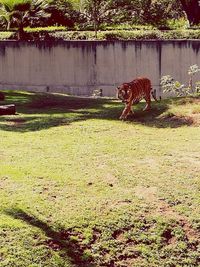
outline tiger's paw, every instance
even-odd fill
[[[119,118],[119,120],[123,120],[124,119],[121,115]]]
[[[132,117],[130,116],[134,116],[134,112],[132,111],[130,111],[128,115],[128,116]]]
[[[142,110],[145,111],[150,111],[151,109],[151,107],[146,107]]]
[[[126,120],[126,117],[121,115],[119,118],[121,120]]]

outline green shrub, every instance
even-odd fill
[[[2,31],[4,32],[0,32],[0,40],[5,40],[10,39],[13,35],[14,32]]]
[[[62,31],[66,31],[67,29],[67,27],[63,26],[50,26],[46,27],[35,27],[37,28],[26,27],[25,30],[27,32],[38,32],[45,31],[49,32]]]
[[[118,30],[130,31],[135,30],[151,30],[156,29],[151,25],[146,25],[130,24],[123,24],[109,25],[105,25],[107,24],[103,25],[102,23],[101,30],[111,30],[109,31]]]
[[[158,40],[179,39],[200,39],[200,30],[175,30],[171,31],[149,30],[131,30],[127,31],[123,30],[111,30],[109,31],[99,31],[97,35],[97,39],[100,40],[149,40],[154,39]],[[50,33],[50,35],[56,39],[71,40],[95,40],[95,35],[93,31],[74,31],[68,32],[70,31],[66,32],[58,32]]]
[[[26,33],[23,40],[33,40],[31,41],[40,40],[97,40],[150,40],[154,40],[187,39],[200,39],[200,30],[169,30],[165,31],[157,30],[114,30],[98,31],[96,39],[94,31],[65,31],[66,27],[46,27],[44,28],[27,28]],[[15,32],[0,32],[0,40],[13,39],[17,39]]]
[[[188,26],[188,22],[185,18],[181,18],[179,19],[171,19],[167,21],[167,26],[171,29],[177,30],[178,29],[186,29]]]
[[[199,81],[194,84],[193,79],[194,75],[200,72],[200,67],[199,69],[198,65],[194,64],[195,65],[191,65],[188,70],[188,78],[189,80],[188,85],[182,84],[181,82],[174,80],[174,78],[169,75],[162,76],[161,78],[161,82],[160,84],[163,92],[167,92],[172,93],[177,96],[188,96],[197,95],[199,92]]]

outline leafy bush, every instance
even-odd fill
[[[0,40],[3,40],[12,39],[13,37],[14,32],[12,32],[6,31],[8,32],[3,31],[5,32],[0,32]]]
[[[188,26],[188,22],[185,18],[182,18],[178,19],[171,19],[167,21],[167,24],[170,29],[177,29],[175,30],[180,29],[184,29],[188,28],[189,24]]]
[[[96,40],[94,39],[103,40],[149,40],[154,39],[158,40],[179,39],[199,39],[200,37],[200,30],[192,31],[194,30],[188,30],[170,31],[148,30],[135,30],[129,31],[114,30],[110,31],[98,31],[96,39],[93,31],[76,31],[60,32],[52,33],[50,34],[56,38],[56,39],[71,40],[76,40],[74,39],[83,40],[81,39],[90,40]]]
[[[101,30],[126,30],[124,31],[129,30],[151,30],[156,29],[151,25],[147,25],[131,24],[126,23],[122,24],[114,24],[110,25],[104,24],[101,25]]]
[[[39,32],[44,31],[51,32],[62,31],[66,31],[67,29],[67,27],[63,26],[49,26],[47,27],[36,27],[34,28],[30,27],[26,27],[25,30],[27,32]]]
[[[189,88],[187,87],[185,87],[185,85],[180,83],[179,81],[174,81],[173,77],[169,75],[165,75],[167,76],[162,76],[161,81],[161,86],[164,93],[172,93],[178,96],[184,96],[189,94]]]
[[[115,30],[111,31],[99,31],[97,34],[97,39],[102,40],[136,40],[147,39],[145,40],[154,39],[162,40],[173,39],[199,39],[200,37],[200,30],[198,31],[192,31],[187,30],[183,31],[161,31],[157,30],[139,31],[138,30],[132,31],[126,31]],[[55,34],[58,35],[56,36],[62,35],[64,39],[68,39],[67,36],[74,36],[77,38],[69,38],[72,39],[95,39],[95,37],[94,32],[86,32],[82,31],[84,32],[76,32],[75,36],[72,32],[63,32]],[[85,36],[85,38],[82,37]]]
[[[38,28],[26,28],[25,31],[24,40],[50,40],[48,39],[55,40],[153,40],[168,40],[172,39],[176,40],[181,39],[200,39],[200,30],[172,30],[168,31],[154,30],[117,30],[97,31],[97,38],[94,31],[66,31],[66,27],[40,27]],[[0,32],[0,40],[9,39],[17,39],[17,35],[12,32]]]
[[[193,77],[196,73],[200,72],[200,68],[195,64],[195,65],[190,66],[188,70],[189,80],[189,81],[188,85],[185,85],[178,81],[176,81],[169,75],[162,76],[161,81],[161,83],[160,83],[163,90],[163,92],[167,92],[175,94],[177,96],[186,96],[191,95],[198,94],[200,90],[200,82],[195,82],[197,83],[193,84]]]

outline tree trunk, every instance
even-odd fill
[[[94,1],[94,6],[93,17],[94,23],[95,37],[97,40],[97,32],[99,27],[98,18],[99,16],[97,3],[95,2]]]
[[[184,0],[180,0],[180,1],[182,5],[183,9],[186,13],[190,26],[196,25],[200,24],[200,1],[198,0],[188,0],[190,1]]]
[[[10,29],[11,21],[9,19],[7,26],[7,31],[11,30]]]
[[[18,40],[23,40],[24,38],[24,34],[25,34],[23,25],[22,22],[19,26],[18,31],[18,35],[17,33],[18,37]]]
[[[96,40],[97,38],[98,25],[96,19],[94,21],[94,25],[95,35]]]

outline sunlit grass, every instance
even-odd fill
[[[75,98],[64,95],[23,92],[6,92],[6,104],[15,103],[18,115],[0,117],[0,163],[0,266],[63,266],[138,266],[177,266],[177,262],[182,266],[198,266],[199,256],[199,232],[200,220],[199,200],[200,146],[198,121],[193,122],[187,117],[198,114],[199,98],[175,99],[163,100],[159,103],[153,103],[151,113],[141,112],[144,102],[135,107],[136,115],[125,122],[117,120],[124,106],[117,101],[110,99]]]

